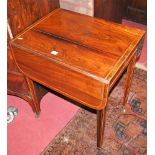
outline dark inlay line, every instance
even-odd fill
[[[40,33],[45,35],[49,37],[52,37],[58,40],[67,42],[68,44],[68,42],[74,44],[81,46],[88,49],[92,51],[96,51],[100,53],[102,52],[107,53],[110,57],[111,55],[112,54],[114,56],[118,57],[120,55],[118,55],[101,50],[99,50],[96,48],[91,47],[83,44],[80,42],[75,41],[67,38],[61,37],[63,36],[58,36],[58,35],[43,31],[44,30],[36,29],[35,28],[33,29],[32,30]]]

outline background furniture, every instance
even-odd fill
[[[60,0],[60,4],[62,7],[63,8],[74,11],[92,16],[94,15],[95,17],[104,18],[104,19],[116,22],[121,23],[122,18],[126,18],[126,19],[134,21],[139,23],[146,24],[147,22],[147,0],[84,0],[77,0],[79,1],[71,0]],[[94,10],[93,8],[94,6]]]
[[[125,0],[94,0],[94,16],[97,17],[105,19],[111,21],[121,23],[122,21],[123,14],[125,2]]]
[[[40,19],[44,16],[48,14],[50,12],[57,8],[59,8],[59,0],[15,0],[17,1],[12,0],[8,0],[8,20],[13,36],[15,36],[32,24],[36,21]]]
[[[57,0],[15,0],[17,1],[12,0],[8,0],[8,41],[8,43],[11,38],[12,39],[29,26],[53,10],[57,8],[59,8],[59,1]],[[8,44],[8,49],[7,53],[8,57],[7,63],[8,61],[8,76],[7,74],[8,89],[7,93],[11,95],[14,95],[19,97],[27,101],[31,107],[33,111],[34,112],[38,115],[40,111],[40,101],[41,99],[47,91],[44,87],[33,81],[24,75],[19,69],[16,64],[12,54],[10,45]]]
[[[132,20],[139,23],[146,24],[147,24],[147,0],[126,0],[125,3],[124,13],[123,17],[127,19]]]

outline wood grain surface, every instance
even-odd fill
[[[50,12],[57,8],[59,8],[59,0],[8,0],[8,4],[7,2],[8,8],[8,19],[12,32],[13,36],[15,36],[32,24],[38,20],[42,17],[46,15]]]
[[[32,26],[23,33],[15,38],[11,43],[13,47],[15,57],[18,65],[22,72],[29,77],[34,80],[50,88],[58,91],[92,108],[99,109],[103,109],[107,104],[103,102],[104,84],[113,85],[117,80],[129,63],[135,54],[139,42],[144,34],[144,31],[141,30],[102,20],[62,9],[58,9]],[[51,51],[57,51],[56,55],[51,54]]]
[[[94,0],[94,16],[100,18],[106,19],[106,20],[115,22],[120,23],[122,22],[123,13],[125,6],[125,0]]]
[[[132,20],[139,23],[146,24],[147,24],[147,0],[127,0],[125,6],[125,10],[124,14],[125,12],[124,17],[127,19]]]
[[[15,62],[14,58],[12,54],[10,45],[8,43],[7,52],[7,94],[16,96],[21,98],[28,102],[28,103],[31,107],[34,113],[39,114],[41,109],[40,108],[40,101],[42,98],[47,92],[47,90],[41,86],[42,85],[37,84],[29,79],[26,79],[25,75],[19,70]],[[31,86],[28,83],[28,81],[32,81]],[[31,87],[33,87],[34,89],[35,90],[31,91]],[[36,96],[36,98],[33,97]]]

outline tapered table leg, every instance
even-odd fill
[[[40,103],[37,96],[35,88],[33,81],[29,78],[25,76],[27,82],[30,90],[30,95],[32,99],[33,102],[31,104],[33,110],[36,114],[37,115],[39,116],[40,112]]]
[[[127,70],[127,74],[126,79],[125,88],[123,101],[123,105],[124,107],[127,102],[129,93],[131,86],[132,79],[134,68],[136,61],[137,55],[135,54],[128,66]]]
[[[97,147],[101,147],[103,143],[104,130],[106,117],[106,108],[102,109],[104,110],[98,110],[97,113]],[[127,71],[127,76],[126,80],[125,89],[123,101],[123,105],[125,105],[127,101],[131,85],[132,79],[134,68],[134,67],[136,60],[137,56],[136,58],[136,54],[135,54],[128,66]],[[107,105],[109,92],[108,90],[108,86],[105,86],[104,96],[103,100],[105,103],[105,105]]]
[[[97,113],[97,147],[101,147],[103,143],[104,130],[105,124],[105,114],[106,110],[104,109],[102,110],[98,110]]]
[[[31,105],[32,109],[35,114],[36,118],[39,118],[41,111],[40,107],[40,103],[42,98],[48,91],[43,87],[29,78],[30,77],[25,76],[25,78],[27,82],[30,92],[29,91],[31,100],[29,103]]]
[[[104,109],[100,110],[97,111],[97,147],[100,147],[100,149],[103,143],[104,131],[105,126],[106,114],[106,106],[108,102],[109,90],[109,89],[108,85],[105,85],[103,97],[103,100],[105,107]]]

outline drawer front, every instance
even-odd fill
[[[22,50],[14,47],[14,52],[16,60],[19,65],[20,69],[28,76],[34,80],[44,85],[61,93],[78,101],[79,101],[92,108],[99,109],[101,108],[102,94],[102,88],[103,86],[101,82],[94,79],[88,76],[73,70],[63,65],[56,62],[55,62],[48,57],[43,56],[36,53],[31,52]]]

